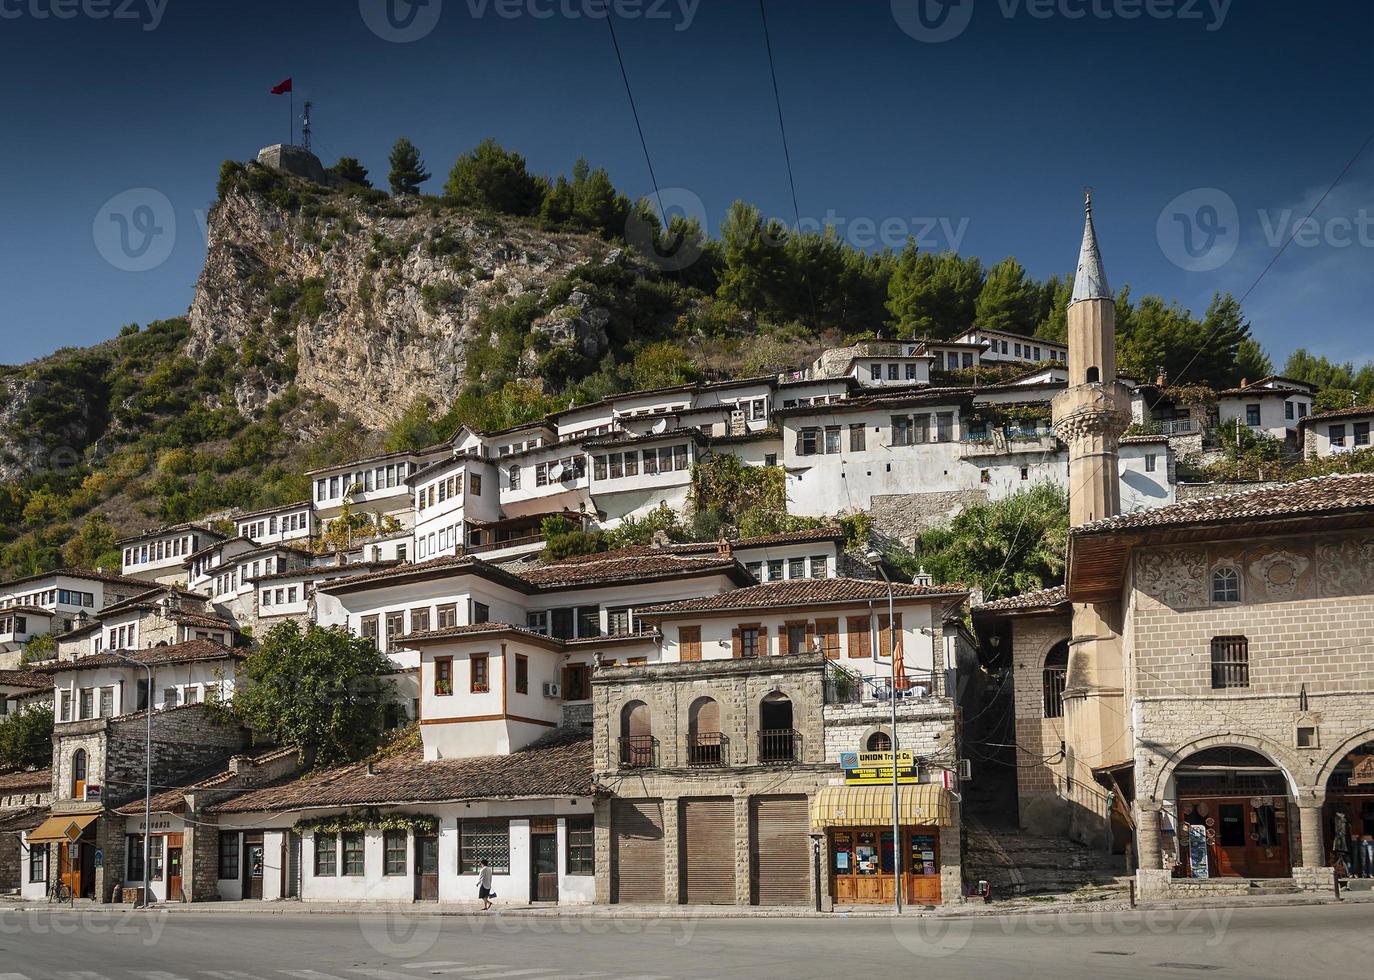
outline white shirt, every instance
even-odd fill
[[[485,866],[480,869],[479,876],[479,887],[490,889],[492,881],[492,868],[489,866]]]

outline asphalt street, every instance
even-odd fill
[[[460,980],[629,980],[710,978],[961,977],[1268,977],[1369,976],[1374,956],[1374,905],[1263,909],[1115,912],[974,917],[788,919],[784,918],[648,918],[523,916],[512,913],[480,917],[434,917],[409,913],[347,915],[9,911],[0,913],[0,980],[427,980],[451,977]]]

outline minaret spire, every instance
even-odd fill
[[[1109,287],[1098,244],[1092,217],[1092,192],[1090,188],[1085,191],[1085,226],[1071,300],[1071,304],[1090,299],[1111,299],[1112,295]]]

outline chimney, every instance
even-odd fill
[[[369,759],[366,764],[366,774],[369,776],[376,776],[373,760]]]
[[[720,558],[728,559],[733,557],[733,550],[731,542],[726,537],[721,537],[717,543],[717,553]]]
[[[933,578],[925,569],[922,564],[913,579],[914,584],[921,586],[929,586],[933,585]]]

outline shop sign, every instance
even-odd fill
[[[1355,758],[1349,781],[1349,785],[1369,785],[1374,784],[1374,755],[1368,755]]]
[[[879,784],[892,784],[895,764],[897,783],[915,784],[920,782],[918,766],[914,754],[908,751],[899,751],[895,753],[889,752],[861,752],[841,753],[840,764],[845,776],[846,784],[864,785]]]

